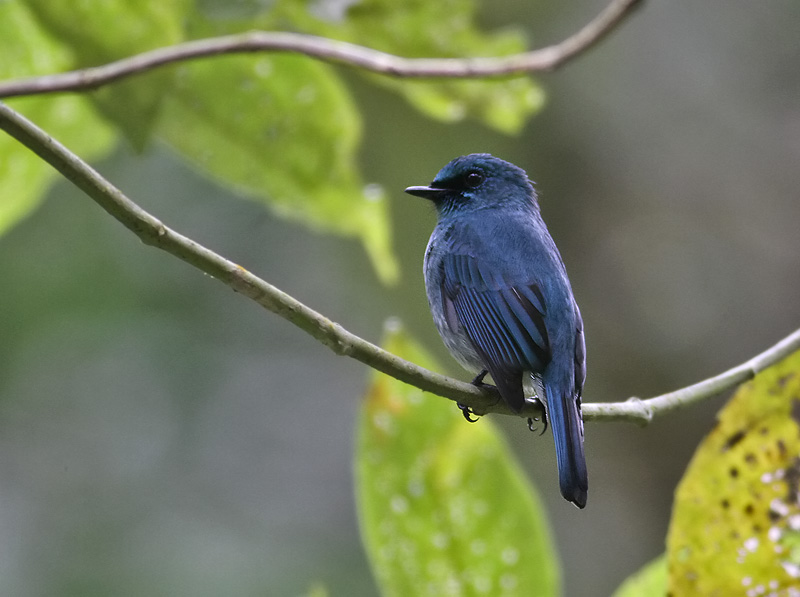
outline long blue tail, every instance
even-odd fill
[[[563,497],[580,508],[584,508],[587,500],[588,478],[583,443],[583,426],[574,385],[571,381],[572,373],[566,374],[556,372],[551,364],[543,378],[546,395],[546,412],[554,438],[559,476],[560,490]]]

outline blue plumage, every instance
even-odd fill
[[[425,254],[424,272],[428,298],[434,321],[447,348],[462,365],[474,372],[488,370],[502,397],[513,411],[520,412],[525,402],[525,391],[532,392],[541,387],[555,442],[561,494],[582,509],[586,503],[588,483],[583,446],[583,425],[580,410],[581,393],[585,377],[585,349],[582,320],[560,255],[541,217],[534,189],[523,169],[487,154],[473,154],[452,160],[437,175],[429,187],[409,187],[406,192],[432,200],[440,217]]]

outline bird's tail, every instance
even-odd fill
[[[580,508],[584,508],[587,500],[588,478],[583,445],[583,425],[577,396],[575,391],[572,372],[560,372],[553,370],[552,364],[543,379],[546,395],[546,412],[554,438],[560,487],[563,497]]]

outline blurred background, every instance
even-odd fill
[[[362,336],[378,342],[385,319],[394,315],[447,366],[447,373],[468,378],[447,355],[429,318],[421,273],[423,251],[436,217],[430,206],[401,192],[407,185],[427,183],[452,156],[485,150],[522,166],[537,183],[543,213],[563,255],[585,320],[589,369],[585,402],[653,396],[697,381],[748,359],[800,326],[800,36],[800,5],[792,0],[667,2],[653,0],[602,44],[559,72],[539,77],[548,94],[548,106],[516,137],[505,137],[472,123],[449,126],[426,119],[395,95],[345,71],[364,116],[363,171],[389,191],[402,278],[398,287],[381,287],[358,242],[314,234],[198,177],[164,147],[154,146],[141,156],[124,147],[97,166],[106,177],[168,224],[247,268]],[[334,595],[371,596],[377,592],[359,541],[353,501],[352,457],[356,411],[370,371],[354,361],[339,358],[295,328],[164,253],[147,248],[73,187],[61,181],[40,210],[0,241],[0,595],[301,595],[319,581]],[[579,512],[558,494],[551,438],[531,434],[520,420],[494,416],[547,503],[564,568],[565,595],[607,595],[628,575],[662,552],[674,489],[700,438],[712,427],[723,396],[641,428],[621,423],[588,424],[585,435],[592,487],[587,509]],[[560,40],[593,17],[605,2],[542,3],[485,1],[481,18],[486,29],[524,23],[535,47]]]

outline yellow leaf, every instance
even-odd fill
[[[670,595],[728,596],[733,595],[800,595],[800,504],[798,492],[800,484],[800,352],[758,375],[754,381],[742,387],[718,416],[718,424],[700,445],[677,491],[667,543]]]

